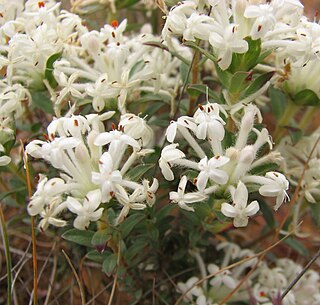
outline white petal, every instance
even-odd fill
[[[80,230],[84,230],[89,226],[90,222],[87,216],[80,216],[76,217],[73,223],[73,224],[75,228]]]
[[[222,185],[226,184],[229,178],[227,173],[224,171],[222,170],[217,169],[210,171],[210,179],[217,183]]]
[[[246,208],[245,211],[247,216],[251,216],[256,214],[259,210],[260,209],[259,207],[259,203],[256,201],[251,202]]]
[[[4,166],[8,165],[11,161],[11,158],[7,156],[1,156],[0,159],[0,166]]]
[[[83,206],[74,198],[72,197],[68,197],[67,200],[67,206],[70,211],[76,214],[81,214],[83,210]]]
[[[95,138],[94,143],[94,145],[101,146],[105,145],[109,143],[113,140],[114,136],[110,133],[108,132],[104,132],[100,134]]]
[[[197,183],[196,183],[198,190],[202,192],[206,187],[208,179],[208,176],[206,172],[202,171],[201,171],[198,176],[197,179]]]
[[[164,161],[160,158],[159,162],[159,166],[163,175],[164,176],[166,180],[170,181],[174,180],[174,176],[172,171],[168,163]]]
[[[243,208],[245,208],[247,206],[248,198],[248,192],[246,187],[240,180],[237,187],[237,188],[233,195],[233,201],[237,204],[238,204]]]
[[[259,193],[263,196],[276,197],[278,195],[281,190],[279,186],[274,183],[273,184],[269,184],[261,186],[259,189]]]
[[[166,137],[168,142],[172,143],[174,140],[176,135],[177,127],[177,123],[175,122],[171,122],[169,126],[166,131]]]
[[[223,203],[221,206],[221,211],[225,216],[233,218],[237,216],[238,214],[234,206],[230,204],[226,203]]]

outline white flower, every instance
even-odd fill
[[[233,24],[229,24],[225,29],[221,29],[221,34],[217,32],[213,32],[210,34],[209,41],[213,48],[218,50],[218,62],[217,60],[219,66],[222,70],[226,70],[230,65],[232,60],[232,53],[240,53],[240,54],[248,52],[248,43],[243,39],[239,39],[237,36],[237,25]]]
[[[200,160],[198,167],[200,171],[199,175],[198,175],[196,184],[199,191],[203,192],[206,187],[207,183],[209,179],[216,183],[223,185],[227,183],[228,179],[229,178],[227,173],[223,170],[217,168],[224,166],[224,165],[229,162],[229,158],[224,156],[218,156],[212,157],[208,162],[208,160],[207,156]]]
[[[196,133],[197,139],[205,139],[206,137],[209,139],[216,139],[220,142],[224,137],[225,131],[223,126],[225,123],[219,114],[219,108],[218,104],[214,103],[208,103],[207,105],[203,106],[200,105],[198,110],[194,113],[194,120],[197,125]]]
[[[113,170],[113,161],[111,156],[109,152],[105,152],[101,157],[99,161],[99,169],[100,173],[92,172],[92,181],[94,184],[101,185],[102,202],[108,202],[114,194],[116,189],[116,185],[122,181],[122,176],[119,170]]]
[[[197,296],[198,297],[204,294],[203,289],[198,286],[194,285],[199,279],[196,277],[190,277],[192,278],[188,279],[186,283],[179,282],[177,285],[177,289],[179,293],[185,294],[184,300],[190,302],[191,299],[192,301],[193,296]],[[188,291],[186,294],[184,293],[187,291]],[[189,288],[194,287],[191,289]]]
[[[264,176],[269,179],[259,188],[259,193],[263,196],[276,197],[276,203],[274,207],[275,211],[276,210],[280,207],[283,202],[289,199],[289,197],[286,191],[289,189],[289,182],[283,174],[276,172],[269,172]]]
[[[101,217],[103,212],[103,208],[98,208],[101,203],[102,195],[100,189],[91,191],[86,195],[82,204],[79,201],[72,197],[67,197],[67,206],[69,210],[77,215],[73,223],[74,227],[80,230],[84,230],[88,228],[91,221],[98,221]]]
[[[142,182],[143,187],[143,191],[145,195],[146,201],[148,205],[150,207],[154,205],[156,198],[155,194],[158,189],[159,185],[158,179],[154,178],[152,183],[150,187],[149,185],[149,181],[146,179],[145,178]]]
[[[171,201],[178,204],[180,208],[184,209],[188,211],[194,211],[194,208],[191,207],[186,204],[190,203],[199,202],[204,200],[208,198],[203,194],[197,192],[185,194],[185,190],[186,186],[188,180],[186,176],[183,176],[180,181],[177,192],[170,192],[169,195]]]
[[[204,40],[208,40],[210,34],[214,29],[213,25],[212,27],[213,20],[211,17],[201,14],[198,13],[194,13],[187,19],[186,28],[183,32],[183,38],[186,40],[194,41],[197,39],[196,38]]]
[[[66,203],[65,202],[61,202],[61,198],[55,197],[57,198],[53,198],[51,202],[46,206],[40,214],[42,218],[39,224],[39,226],[40,230],[44,231],[48,228],[49,224],[50,224],[57,227],[62,227],[66,225],[67,223],[66,221],[61,219],[57,217],[66,207]]]
[[[149,127],[144,119],[140,117],[130,113],[125,113],[127,114],[122,115],[120,119],[119,126],[123,127],[126,134],[137,140],[141,139],[144,147],[148,145],[151,141],[153,138],[153,132],[151,128]]]
[[[98,146],[102,146],[110,143],[109,150],[110,154],[113,155],[119,153],[119,148],[124,149],[126,145],[132,146],[132,147],[137,149],[141,147],[140,146],[138,142],[130,136],[125,134],[121,131],[114,129],[113,131],[100,133],[96,138],[94,142],[94,144]]]
[[[230,191],[233,201],[233,205],[227,203],[223,203],[221,207],[221,211],[225,216],[229,217],[234,218],[233,223],[235,227],[243,227],[247,226],[249,216],[255,215],[259,210],[259,205],[257,201],[254,201],[247,205],[248,199],[248,191],[245,185],[240,181],[239,182],[236,190]]]
[[[40,174],[40,178],[38,183],[36,192],[32,196],[27,208],[30,215],[34,216],[38,214],[43,210],[45,206],[50,204],[50,202],[53,202],[56,198],[60,198],[61,193],[63,192],[65,183],[63,179],[59,178],[53,178],[49,180],[45,176]]]
[[[159,160],[159,166],[163,175],[164,176],[166,180],[170,181],[174,180],[174,176],[172,171],[170,162],[172,162],[176,160],[181,159],[185,157],[185,155],[183,152],[176,148],[179,144],[171,144],[163,148],[161,153],[161,157]]]
[[[115,226],[116,225],[122,222],[128,214],[131,208],[132,209],[137,210],[141,210],[146,209],[147,205],[143,203],[141,203],[141,197],[142,189],[139,188],[134,191],[130,196],[122,186],[118,185],[116,193],[116,197],[119,203],[123,206],[122,209],[115,222]]]
[[[236,282],[232,276],[231,277],[231,272],[228,270],[226,270],[214,276],[213,279],[210,280],[210,285],[215,287],[219,287],[222,285],[224,285],[231,289],[234,289],[236,286]],[[213,264],[209,264],[208,267],[208,272],[211,274],[213,274],[219,271],[220,269],[217,265]]]
[[[260,38],[264,36],[268,31],[272,30],[276,23],[276,19],[274,15],[273,7],[271,5],[267,4],[263,4],[259,5],[251,5],[247,7],[243,15],[247,18],[256,18],[251,31],[251,37],[255,40]]]

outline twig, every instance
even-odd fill
[[[6,227],[5,220],[2,208],[2,206],[0,203],[0,212],[1,228],[2,238],[5,248],[6,263],[7,271],[7,304],[10,305],[12,304],[11,294],[12,286],[11,288],[12,282],[12,273],[11,275],[12,269],[12,265],[10,251],[8,237]]]
[[[315,261],[320,257],[320,248],[315,255],[313,257],[303,269],[295,278],[288,286],[284,291],[281,296],[281,300],[285,299],[284,298],[288,293],[301,278]]]
[[[34,285],[33,290],[33,301],[34,305],[37,305],[37,285],[38,281],[37,276],[38,278],[37,261],[37,255],[35,229],[35,220],[34,216],[31,216],[31,224],[32,246],[33,266],[33,281]],[[25,153],[24,146],[22,140],[20,140],[22,151],[24,164],[26,172],[27,185],[28,193],[28,197],[31,198],[32,194],[32,190],[30,177],[30,173],[27,159],[27,155]]]
[[[62,253],[63,253],[70,267],[71,268],[75,278],[79,287],[81,299],[81,304],[84,305],[85,305],[86,301],[85,300],[85,296],[83,287],[80,279],[70,259],[64,250],[62,248]]]
[[[119,241],[118,247],[118,251],[117,264],[116,273],[115,275],[113,284],[110,296],[108,303],[108,305],[112,305],[112,301],[114,296],[117,282],[118,278],[118,271],[120,263],[120,254],[121,256],[120,249],[120,243]]]
[[[56,276],[57,264],[57,257],[55,254],[53,261],[53,265],[51,274],[47,291],[46,299],[45,300],[44,305],[48,305],[51,296],[52,288],[52,283],[54,282],[55,274]]]

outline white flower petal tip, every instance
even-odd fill
[[[223,203],[221,207],[221,211],[226,217],[234,218],[233,223],[234,227],[247,227],[248,223],[249,216],[255,215],[260,209],[258,201],[254,201],[247,205],[248,196],[248,192],[246,187],[240,180],[237,187],[237,188],[232,194],[233,204]]]

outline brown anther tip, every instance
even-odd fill
[[[112,130],[116,130],[116,126],[113,122],[111,126],[112,128]]]
[[[216,160],[220,159],[221,156],[215,156],[215,159],[218,159]]]
[[[260,32],[262,28],[262,25],[258,25],[258,32]]]
[[[200,103],[198,106],[201,111],[205,110],[204,109],[204,108]]]
[[[115,32],[112,32],[111,34],[114,39],[116,37]]]
[[[75,119],[74,122],[74,126],[77,127],[79,126],[79,124],[78,120]]]
[[[41,8],[45,6],[45,4],[42,0],[41,2],[38,2],[38,8]]]

